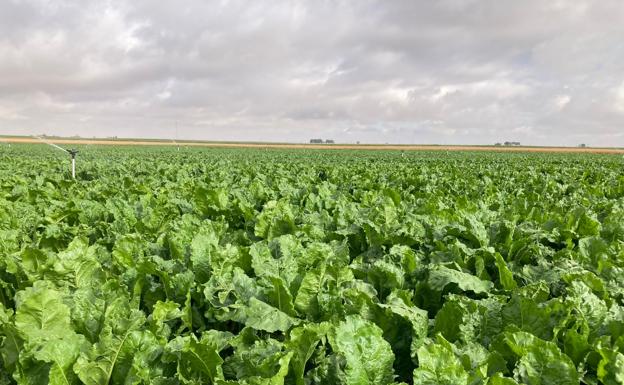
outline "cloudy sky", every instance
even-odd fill
[[[620,0],[470,0],[235,1],[0,0],[0,133],[173,138],[177,127],[179,139],[305,141],[313,137],[332,138],[339,142],[440,143],[474,144],[510,140],[531,144],[624,146],[624,3]]]

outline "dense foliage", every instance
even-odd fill
[[[1,146],[0,151],[0,384],[395,384],[624,384],[624,162],[616,156],[473,153],[423,153],[331,151],[236,150],[84,147],[78,157],[78,180],[68,178],[68,157],[48,146]]]

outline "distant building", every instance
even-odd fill
[[[522,144],[519,142],[515,142],[505,141],[503,144],[506,146],[519,146]]]
[[[578,147],[584,148],[587,147],[586,144],[582,143],[581,145],[580,143]]]
[[[321,139],[311,139],[310,142],[312,144],[322,144],[323,142],[323,140]]]
[[[328,139],[324,142],[327,144],[333,144],[335,143],[333,139]]]

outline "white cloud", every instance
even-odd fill
[[[306,141],[311,135],[361,142],[480,143],[514,140],[532,144],[575,144],[581,136],[590,145],[624,145],[622,131],[624,124],[624,47],[619,40],[624,33],[624,4],[618,0],[541,1],[503,2],[495,0],[387,1],[380,0],[311,2],[288,0],[261,3],[244,0],[213,2],[190,0],[183,3],[123,0],[71,2],[61,0],[0,2],[0,128],[3,132],[67,134],[170,137],[172,122],[180,121],[180,137],[203,139],[268,140]]]
[[[166,91],[161,92],[156,95],[158,99],[162,100],[166,100],[170,98],[171,98],[172,94],[170,91],[164,90]]]
[[[554,104],[557,110],[560,110],[564,109],[567,104],[571,101],[571,97],[568,95],[563,94],[561,95],[557,95],[554,99]]]

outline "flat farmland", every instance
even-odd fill
[[[253,144],[205,144],[173,146],[153,141],[114,143],[53,140],[78,148],[76,180],[71,177],[69,155],[43,143],[0,143],[0,384],[363,384],[619,384],[624,365],[624,163],[621,155],[551,151],[458,151],[433,151],[429,148],[380,146],[347,147],[340,151],[322,151],[315,148],[343,148],[337,145],[293,148]]]
[[[138,146],[176,146],[230,148],[254,148],[299,149],[322,149],[373,150],[434,151],[485,151],[508,152],[533,152],[556,153],[585,153],[608,154],[624,154],[624,148],[561,147],[521,146],[486,146],[464,145],[429,145],[357,144],[306,144],[284,143],[240,142],[181,141],[175,142],[171,140],[157,140],[117,139],[113,140],[103,139],[83,139],[51,138],[46,140],[59,144],[80,145],[108,145],[119,146],[123,145]],[[8,143],[42,143],[38,139],[30,137],[0,137],[0,141]]]

